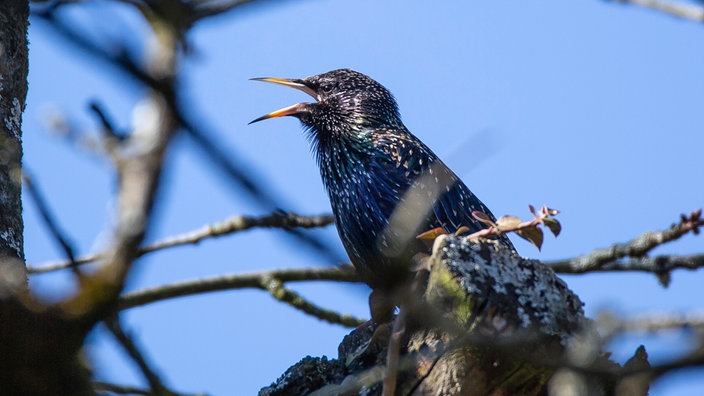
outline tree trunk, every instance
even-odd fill
[[[21,124],[27,91],[28,61],[27,35],[29,12],[29,0],[4,0],[0,8],[0,290],[10,287],[23,287],[26,281],[26,273],[24,264],[22,210],[21,195],[21,183],[22,137]]]

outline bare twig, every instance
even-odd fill
[[[704,347],[699,347],[698,349],[680,358],[658,365],[654,365],[648,370],[644,370],[646,375],[652,373],[652,378],[655,379],[671,372],[683,368],[691,368],[704,366]],[[635,373],[628,373],[628,375],[637,374],[637,370]]]
[[[621,335],[625,333],[655,333],[670,330],[685,330],[700,329],[704,330],[704,313],[678,314],[664,313],[666,314],[652,314],[629,319],[623,319],[616,315],[608,312],[604,312],[599,314],[596,320],[600,335],[605,339],[609,339],[617,335]]]
[[[277,212],[264,216],[235,216],[217,223],[206,225],[194,230],[185,233],[172,236],[143,247],[138,250],[138,257],[159,250],[177,246],[200,243],[202,240],[226,235],[255,228],[282,228],[287,229],[296,227],[303,228],[310,228],[323,227],[334,223],[334,218],[330,215],[304,216],[292,213]],[[69,268],[70,261],[58,261],[44,264],[36,267],[28,266],[28,273],[44,273]],[[78,264],[84,264],[100,260],[106,253],[98,253],[80,257],[74,260]]]
[[[699,268],[702,260],[700,256],[681,257],[667,262],[666,256],[656,257],[648,259],[643,256],[658,246],[675,240],[690,232],[697,234],[700,227],[704,226],[704,221],[701,217],[701,209],[692,212],[689,216],[681,215],[680,222],[662,231],[644,233],[633,240],[623,244],[616,244],[609,248],[596,250],[590,254],[567,260],[563,260],[544,263],[557,272],[562,273],[579,274],[588,272],[601,271],[633,270],[653,272],[657,274],[667,274],[671,268]],[[632,260],[620,263],[615,261],[631,256]]]
[[[98,392],[98,394],[107,396],[110,395],[128,395],[132,396],[137,395],[154,396],[153,390],[133,386],[123,385],[99,381],[93,381],[93,389]],[[178,396],[207,396],[207,393],[201,393],[189,394],[179,393]]]
[[[103,135],[104,139],[121,141],[120,140],[124,139],[124,135],[118,132],[112,121],[111,121],[103,107],[97,100],[93,100],[89,105],[90,110],[94,113],[100,122]]]
[[[51,235],[61,248],[68,259],[64,268],[71,268],[76,274],[80,276],[80,274],[74,254],[74,250],[68,240],[68,237],[61,231],[59,226],[45,199],[38,188],[33,181],[25,168],[22,173],[22,177],[28,193],[35,203],[39,212]]]
[[[615,0],[616,2],[626,4],[632,4],[660,11],[676,17],[691,20],[697,22],[704,22],[704,7],[689,3],[674,1],[648,0]]]
[[[282,283],[318,280],[345,282],[360,282],[356,271],[350,266],[335,268],[310,268],[294,270],[282,270],[224,276],[178,283],[127,293],[120,298],[118,308],[122,310],[144,305],[155,302],[173,298],[215,291],[255,288],[268,291],[276,298],[321,319],[346,326],[354,327],[364,322],[359,319],[325,310],[308,303],[299,296],[291,291],[282,287]],[[300,304],[295,305],[290,302],[300,298]]]
[[[285,229],[296,228],[313,228],[324,227],[334,223],[334,218],[330,215],[304,216],[292,213],[275,212],[275,213],[263,216],[256,217],[252,216],[234,216],[224,221],[202,227],[196,230],[164,239],[141,249],[139,253],[143,254],[170,247],[188,244],[197,244],[204,239],[208,238],[217,237],[254,228],[281,228]]]
[[[269,292],[274,298],[291,306],[309,315],[333,324],[338,324],[348,327],[353,328],[363,324],[365,320],[353,317],[349,315],[343,315],[336,312],[319,307],[301,296],[301,295],[283,286],[283,284],[279,279],[273,278],[263,278],[259,287]]]
[[[684,269],[695,270],[700,268],[704,268],[704,254],[697,255],[679,256],[673,255],[663,255],[639,258],[634,258],[607,263],[602,265],[589,268],[577,267],[574,266],[574,261],[579,259],[573,259],[544,262],[549,266],[558,273],[569,274],[578,274],[588,272],[615,272],[636,271],[653,273],[657,274],[668,273],[675,269]]]
[[[262,0],[245,0],[213,1],[206,0],[198,2],[201,3],[195,7],[194,17],[193,18],[195,22],[213,16],[222,14],[236,9],[242,6],[250,5],[253,3],[266,3]]]
[[[149,384],[151,389],[151,394],[167,396],[176,395],[165,386],[159,377],[150,366],[130,335],[125,332],[119,320],[119,316],[116,315],[104,321],[106,326],[140,369],[143,375]]]
[[[119,395],[142,395],[147,396],[151,395],[151,390],[132,386],[125,385],[121,385],[99,381],[92,382],[94,388],[99,394],[108,395],[118,394]]]

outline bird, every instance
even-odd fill
[[[268,119],[289,116],[299,119],[311,144],[332,209],[340,239],[353,265],[361,277],[374,291],[389,294],[406,284],[411,275],[410,264],[415,254],[429,252],[429,245],[415,237],[424,232],[440,228],[447,233],[455,233],[463,227],[472,233],[486,227],[471,214],[479,210],[495,221],[492,213],[439,157],[403,124],[397,103],[392,93],[381,84],[364,74],[350,69],[338,69],[300,79],[264,77],[251,79],[281,85],[299,90],[313,97],[316,101],[299,103],[272,112],[253,120],[250,124]],[[497,237],[503,246],[514,251],[514,247],[504,234]]]

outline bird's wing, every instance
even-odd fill
[[[375,174],[382,175],[383,181],[378,187],[384,190],[384,196],[393,197],[388,203],[390,207],[386,209],[393,211],[398,200],[405,200],[412,196],[425,198],[428,208],[414,213],[427,216],[422,226],[425,231],[442,226],[447,232],[454,232],[462,226],[466,226],[473,232],[485,227],[472,216],[472,211],[481,211],[493,218],[491,212],[447,166],[425,145],[410,134],[398,134],[387,131],[377,135],[377,149],[384,151],[373,164],[377,168]],[[433,198],[430,202],[427,197]]]

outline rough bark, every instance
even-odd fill
[[[403,320],[405,330],[401,345],[395,395],[524,395],[559,394],[574,382],[554,380],[556,372],[565,378],[564,364],[589,349],[590,368],[618,367],[601,352],[598,337],[583,314],[582,303],[554,273],[540,262],[521,258],[491,242],[479,243],[451,236],[444,236],[437,239],[431,256],[426,262],[423,278],[395,320]],[[307,358],[291,368],[270,387],[262,389],[260,395],[314,394],[323,395],[382,394],[382,379],[389,374],[385,370],[391,327],[368,324],[353,331],[340,343],[338,360]],[[617,383],[604,376],[593,376],[585,383],[586,394],[613,394]],[[582,375],[567,369],[567,373],[580,380]]]
[[[24,109],[27,90],[28,60],[27,35],[29,11],[29,0],[5,0],[0,8],[0,289],[24,285],[26,277],[24,266],[22,210],[21,197],[21,163],[22,157],[21,132],[22,113]]]

